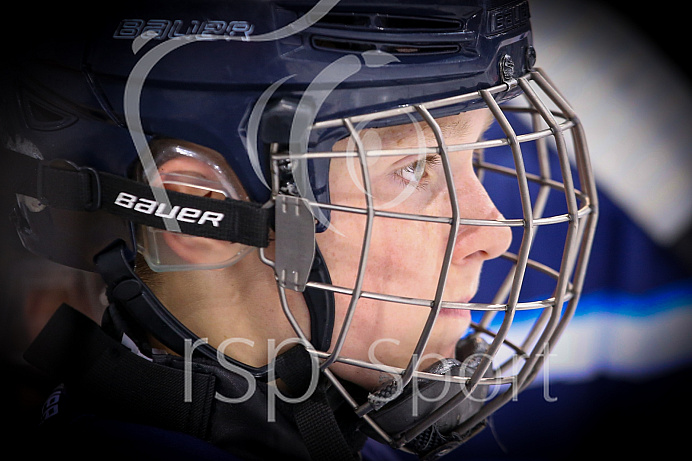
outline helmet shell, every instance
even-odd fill
[[[15,69],[16,105],[11,110],[17,121],[10,129],[10,137],[27,138],[43,158],[60,158],[105,171],[126,176],[138,156],[125,104],[137,107],[145,137],[175,137],[220,151],[240,178],[252,200],[264,202],[269,198],[268,179],[257,172],[267,170],[267,142],[288,143],[286,126],[291,126],[296,103],[308,108],[310,120],[335,119],[468,92],[502,83],[499,62],[506,54],[512,57],[516,76],[532,66],[528,2],[484,1],[438,1],[433,4],[419,0],[322,2],[308,15],[317,2],[299,1],[248,0],[187,2],[186,1],[118,2],[97,21],[33,45],[22,54],[21,66]],[[248,139],[247,126],[253,110],[264,90],[282,79],[271,100],[290,102],[268,104],[272,116],[264,116],[260,139]],[[321,14],[321,20],[305,28],[301,21]],[[299,25],[277,38],[275,33],[291,25]],[[247,151],[258,152],[255,166]],[[315,178],[313,184],[324,183],[326,178]],[[333,6],[326,14],[323,6]],[[58,17],[51,22],[68,21]]]

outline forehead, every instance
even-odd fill
[[[409,148],[438,145],[432,127],[425,121],[414,120],[410,123],[387,127],[371,128],[363,127],[358,131],[366,149],[386,149]],[[478,109],[473,111],[463,112],[455,115],[447,116],[436,119],[446,144],[455,144],[474,141],[488,128],[494,119],[488,109]],[[337,142],[334,146],[334,150],[353,149],[353,141],[350,136]]]

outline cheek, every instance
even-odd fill
[[[367,268],[363,284],[364,291],[414,298],[433,299],[435,294],[449,228],[444,225],[375,218]],[[340,355],[367,361],[372,360],[394,366],[405,367],[422,332],[430,311],[424,307],[360,298]],[[316,237],[322,250],[334,285],[352,289],[356,281],[366,220],[361,216],[333,212],[333,227]],[[468,325],[468,319],[453,317],[438,318],[426,351],[444,356],[452,356],[454,346]],[[331,342],[334,348],[352,297],[342,294],[336,294],[334,335]],[[377,384],[377,376],[352,367],[336,367],[342,377],[373,386]],[[357,377],[353,374],[363,373],[366,377]]]
[[[381,218],[375,218],[373,225],[363,286],[363,290],[392,295],[429,299],[433,297],[442,264],[449,228],[445,225]],[[366,219],[362,216],[334,212],[332,224],[326,232],[317,236],[317,241],[324,256],[334,284],[352,289],[356,282],[361,255]]]
[[[390,219],[382,221],[374,227],[373,242],[379,245],[372,253],[366,280],[370,286],[383,293],[416,298],[433,298],[443,259],[446,234],[443,226],[417,222],[404,222]]]

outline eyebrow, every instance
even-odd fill
[[[469,133],[470,129],[470,122],[466,118],[458,117],[457,115],[457,120],[445,126],[440,126],[443,137],[446,140],[452,133],[459,136],[465,136]],[[432,130],[432,128],[426,122],[426,126]]]
[[[449,140],[452,136],[459,137],[464,137],[468,136],[472,128],[472,124],[468,117],[462,116],[468,112],[461,113],[444,117],[436,118],[446,144],[451,145]],[[482,129],[478,140],[482,139],[484,134],[495,120],[494,116],[488,110],[485,119],[482,123]],[[359,131],[359,135],[362,139],[366,133],[372,130],[384,130],[386,132],[394,128],[413,124],[411,123],[406,124],[389,126],[378,128],[365,128]],[[415,123],[423,123],[423,132],[425,136],[432,136],[432,142],[436,145],[434,130],[428,123],[423,120]],[[344,141],[348,142],[350,135],[335,142],[332,149]],[[453,116],[455,119],[442,124],[440,122],[444,119],[451,119]],[[390,150],[395,150],[395,147],[384,148]],[[432,144],[426,143],[430,147]]]
[[[468,136],[471,129],[471,121],[466,117],[460,117],[461,113],[454,116],[448,116],[451,117],[457,117],[457,119],[444,126],[440,126],[444,140],[448,144],[449,144],[448,140],[452,134],[460,137],[464,137]],[[485,119],[481,123],[480,135],[476,141],[484,140],[484,135],[490,127],[496,120],[490,111],[487,111]],[[430,129],[432,128],[426,123],[427,128]],[[439,118],[438,120],[437,119],[439,125]]]

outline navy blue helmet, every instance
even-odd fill
[[[307,339],[326,376],[338,386],[330,366],[350,359],[340,354],[348,323],[334,345],[334,293],[415,305],[430,311],[430,325],[423,330],[416,353],[422,351],[441,308],[478,311],[470,333],[458,344],[456,361],[443,361],[421,372],[415,355],[406,369],[382,369],[399,377],[360,401],[339,386],[373,436],[420,455],[441,453],[476,433],[485,419],[531,381],[544,361],[543,352],[557,340],[577,306],[596,221],[596,197],[585,139],[577,115],[541,70],[536,68],[528,1],[483,0],[283,1],[279,0],[167,1],[117,2],[92,21],[64,31],[61,37],[29,36],[3,78],[0,158],[17,172],[15,223],[26,248],[64,265],[103,273],[117,299],[119,280],[111,274],[113,248],[134,281],[134,254],[139,251],[155,271],[224,268],[257,249],[261,258],[275,270],[278,289],[302,292],[310,313],[310,331],[296,330],[296,336]],[[502,255],[507,264],[490,300],[452,303],[361,291],[358,279],[352,287],[335,286],[314,237],[330,227],[330,213],[347,210],[330,201],[330,161],[340,155],[364,164],[366,157],[393,155],[385,149],[369,152],[358,141],[347,150],[336,150],[335,143],[365,130],[410,124],[434,127],[437,118],[481,108],[488,109],[495,123],[484,139],[464,146],[447,145],[442,137],[414,155],[438,155],[444,160],[458,151],[474,151],[474,167],[489,185],[495,177],[510,178],[506,193],[514,196],[516,216],[492,220],[467,219],[453,211],[451,218],[435,217],[455,234],[460,226],[506,226],[517,232],[516,248]],[[185,340],[196,337],[140,283],[135,291],[117,301],[126,303],[143,292],[148,301],[132,311],[142,326],[173,351],[183,353]],[[175,259],[160,240],[161,232],[177,232],[233,242],[238,248],[233,258],[198,267]],[[414,418],[402,416],[395,403],[414,398],[409,382],[444,383],[433,375],[444,376],[457,386]],[[216,182],[159,174],[157,164],[175,154],[203,158],[218,175]],[[539,226],[563,226],[564,247],[556,249],[557,268],[533,259]],[[533,271],[548,279],[545,298],[520,298],[524,274]],[[522,340],[510,340],[508,334],[516,311],[541,312]],[[388,214],[369,203],[359,212],[370,219],[434,220],[430,217]],[[163,185],[176,182],[222,195],[222,199],[168,191]],[[267,377],[267,369],[236,363],[257,377]],[[451,242],[438,283],[444,289],[444,274],[452,256]],[[549,197],[557,196],[557,212],[545,212]],[[204,345],[195,352],[216,358],[216,350]],[[262,251],[272,242],[277,246],[273,260]],[[349,362],[353,365],[374,368],[382,364]],[[285,210],[307,211],[299,219]],[[56,16],[51,23],[69,22],[70,18]],[[447,171],[450,196],[455,194]]]

